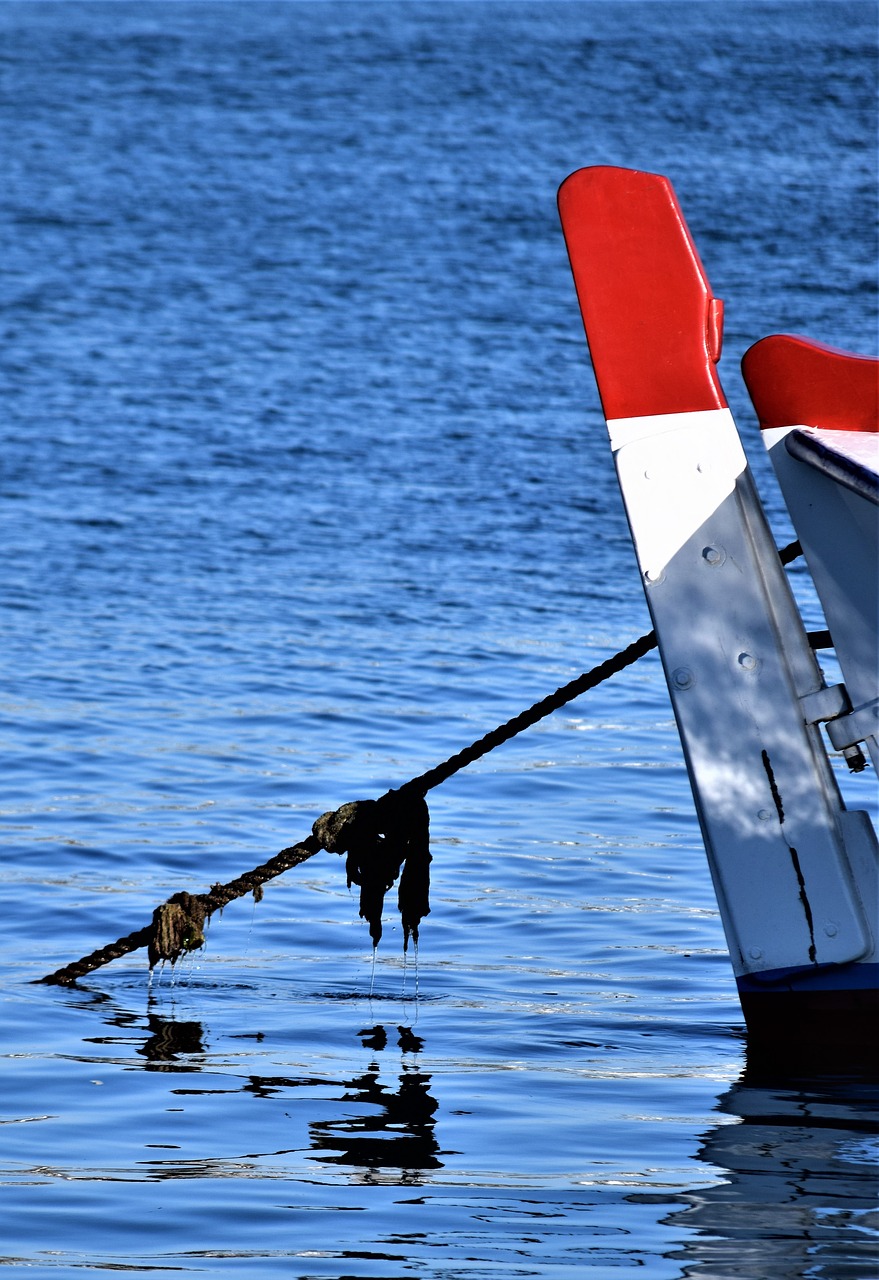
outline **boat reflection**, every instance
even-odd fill
[[[654,1205],[676,1242],[665,1256],[690,1280],[799,1280],[809,1275],[864,1280],[875,1277],[879,1218],[879,1078],[875,1073],[847,1076],[815,1073],[798,1077],[752,1048],[745,1071],[716,1101],[717,1122],[700,1136],[696,1159],[709,1168],[717,1183],[687,1191],[633,1191],[627,1198],[633,1203]],[[134,1050],[143,1070],[209,1074],[203,1086],[195,1074],[172,1089],[175,1098],[224,1093],[285,1100],[284,1147],[235,1155],[152,1157],[147,1163],[153,1178],[241,1176],[245,1167],[282,1169],[297,1177],[322,1167],[353,1185],[423,1186],[432,1182],[453,1153],[440,1146],[437,1135],[438,1100],[432,1093],[432,1076],[422,1068],[423,1042],[411,1027],[376,1024],[359,1032],[364,1066],[345,1076],[243,1074],[214,1056],[200,1023],[166,1018],[151,1010],[147,1018],[104,1004],[100,1014],[113,1032],[92,1042]],[[241,1033],[243,1039],[260,1039],[260,1033]]]
[[[697,1158],[713,1166],[724,1179],[720,1184],[674,1197],[684,1207],[666,1217],[665,1224],[687,1231],[681,1248],[666,1256],[679,1263],[689,1280],[760,1276],[773,1280],[801,1280],[806,1275],[872,1277],[876,1273],[879,1175],[879,1082],[874,1078],[819,1077],[796,1082],[751,1067],[718,1101],[717,1110],[727,1118],[703,1135]]]

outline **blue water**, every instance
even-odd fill
[[[581,164],[629,164],[671,176],[728,320],[722,374],[780,543],[790,536],[737,371],[740,354],[764,333],[786,329],[876,354],[876,4],[625,0],[302,3],[15,3],[0,3],[0,405],[2,942],[0,946],[0,1262],[10,1274],[59,1280],[85,1271],[302,1280],[494,1280],[502,1276],[873,1280],[877,1270],[877,1086],[853,1079],[767,1080],[754,1074],[661,673],[654,654],[432,793],[433,909],[407,958],[391,913],[375,958],[339,859],[323,853],[212,920],[205,950],[149,978],[140,952],[66,989],[32,984],[42,974],[142,924],[168,894],[230,878],[304,836],[321,811],[402,783],[649,629],[554,208],[557,184]],[[821,620],[800,569],[793,576],[810,626]]]

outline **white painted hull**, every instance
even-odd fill
[[[847,810],[839,792],[822,724],[853,767],[862,768],[866,753],[879,765],[877,663],[877,512],[875,486],[876,411],[856,402],[857,432],[839,431],[828,443],[814,427],[770,430],[767,441],[826,616],[847,685],[827,688],[789,586],[717,374],[721,315],[669,182],[656,175],[600,167],[573,173],[559,192],[561,215],[619,480],[673,705],[738,988],[749,1030],[803,1048],[837,1028],[851,1046],[871,1042],[879,1011],[879,845],[867,813]],[[774,414],[786,403],[774,381],[775,347],[757,360]],[[782,345],[780,359],[809,364],[812,351],[769,340]],[[805,454],[835,453],[854,452],[856,461],[817,464]],[[859,357],[840,357],[852,363],[869,400],[869,370]],[[817,357],[823,379],[827,358],[822,348]]]

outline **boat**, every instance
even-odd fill
[[[559,188],[559,211],[608,435],[685,760],[752,1053],[765,1059],[842,1071],[873,1062],[879,1011],[879,845],[870,813],[844,803],[835,766],[870,775],[879,768],[879,570],[879,362],[785,333],[762,338],[743,357],[743,375],[830,634],[810,636],[800,613],[719,378],[724,305],[715,298],[670,180],[662,175],[608,166],[578,169]],[[818,645],[832,645],[843,680],[827,684],[816,654]]]

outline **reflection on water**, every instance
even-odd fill
[[[683,1264],[688,1278],[772,1276],[772,1280],[799,1280],[808,1275],[873,1279],[879,1254],[879,1088],[876,1078],[856,1080],[827,1077],[795,1083],[746,1070],[741,1079],[719,1098],[717,1108],[727,1119],[703,1135],[697,1158],[715,1167],[725,1178],[718,1185],[674,1197],[683,1207],[664,1221],[693,1235],[672,1257]]]
[[[406,1024],[390,1028],[378,1024],[359,1033],[361,1045],[374,1053],[366,1069],[349,1080],[331,1080],[324,1077],[250,1074],[235,1088],[235,1077],[224,1075],[224,1089],[177,1088],[172,1091],[179,1096],[194,1096],[209,1093],[244,1093],[263,1100],[281,1095],[313,1099],[315,1087],[332,1090],[336,1113],[332,1117],[308,1121],[308,1131],[314,1159],[328,1165],[347,1167],[357,1184],[382,1183],[405,1185],[422,1183],[424,1173],[444,1167],[435,1135],[437,1100],[430,1091],[431,1076],[419,1068],[417,1056],[423,1049],[423,1040]],[[88,1038],[87,1043],[132,1045],[147,1072],[198,1073],[208,1065],[204,1028],[198,1021],[180,1021],[150,1010],[145,1019],[121,1008],[102,1009],[104,1020],[123,1034]],[[383,1068],[378,1055],[391,1044],[402,1053],[394,1088],[381,1081]],[[203,1164],[204,1174],[211,1175],[211,1164]],[[198,1171],[191,1163],[186,1170],[190,1175]],[[343,1114],[338,1114],[338,1104],[343,1104]]]
[[[202,1055],[205,1051],[202,1024],[196,1021],[181,1021],[164,1017],[155,1012],[148,1011],[146,1017],[146,1029],[151,1034],[141,1043],[144,1021],[142,1015],[117,1007],[101,1011],[107,1025],[118,1029],[124,1034],[86,1038],[85,1042],[95,1044],[134,1044],[136,1053],[146,1059],[145,1069],[149,1071],[182,1072],[198,1072],[201,1068],[200,1062],[187,1060],[193,1055]],[[91,990],[88,997],[88,1003],[103,1004],[108,998],[102,992]]]
[[[147,1015],[147,1025],[152,1034],[136,1052],[147,1059],[144,1069],[158,1071],[199,1071],[199,1063],[186,1063],[181,1060],[187,1055],[204,1054],[203,1031],[201,1024],[195,1021],[172,1022],[153,1013]]]
[[[702,1135],[694,1158],[720,1178],[712,1187],[695,1177],[693,1191],[632,1192],[629,1203],[676,1206],[663,1220],[680,1243],[667,1257],[680,1264],[686,1277],[770,1277],[774,1280],[798,1280],[807,1273],[873,1280],[879,1234],[879,1082],[875,1075],[855,1078],[824,1075],[798,1079],[768,1069],[754,1053],[742,1077],[716,1100],[720,1121]],[[314,1111],[316,1102],[325,1114],[307,1119],[305,1157],[333,1170],[351,1186],[409,1186],[444,1180],[435,1176],[456,1153],[441,1148],[436,1130],[443,1103],[432,1091],[432,1076],[419,1065],[425,1042],[410,1026],[378,1024],[361,1029],[357,1038],[370,1055],[366,1067],[348,1079],[311,1075],[225,1074],[223,1090],[173,1089],[174,1095],[221,1092],[245,1094],[260,1100],[278,1099]],[[201,1024],[149,1012],[145,1019],[114,1006],[101,1008],[103,1020],[117,1031],[99,1042],[133,1045],[145,1071],[192,1072],[217,1069]],[[169,1163],[159,1176],[216,1176],[218,1169],[210,1160],[202,1165]],[[584,1174],[593,1155],[583,1151]]]
[[[400,1172],[400,1183],[419,1182],[422,1171],[442,1168],[434,1128],[438,1103],[430,1092],[431,1076],[419,1069],[417,1063],[402,1062],[397,1088],[392,1090],[380,1082],[380,1065],[375,1059],[364,1072],[348,1083],[341,1101],[366,1107],[340,1119],[312,1122],[309,1127],[314,1148],[322,1153],[316,1158],[325,1163],[375,1171],[395,1170]],[[360,1033],[364,1046],[380,1051],[387,1046],[388,1033],[382,1025]],[[397,1029],[399,1047],[405,1053],[419,1053],[424,1043],[407,1027],[401,1025]],[[358,1181],[371,1181],[370,1177],[361,1177]]]

